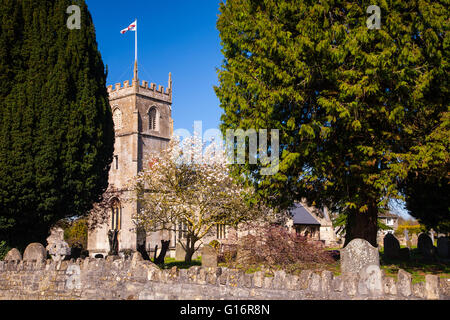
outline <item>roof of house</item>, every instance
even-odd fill
[[[303,225],[320,225],[320,223],[299,203],[298,202],[292,210],[291,208],[291,212],[293,216],[293,224],[296,225],[300,224]]]
[[[386,213],[379,213],[378,216],[380,218],[387,218],[385,217],[394,218],[398,218],[398,216],[394,214],[389,212],[384,212]]]

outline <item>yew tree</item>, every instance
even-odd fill
[[[105,68],[97,45],[94,24],[84,0],[1,0],[0,5],[0,240],[5,240],[8,245],[22,249],[31,242],[40,242],[44,244],[50,227],[60,219],[85,215],[92,207],[93,203],[98,202],[108,185],[108,174],[114,147],[114,131],[106,84]],[[78,5],[80,9],[80,28],[67,28],[71,15],[66,13],[71,5]]]
[[[429,166],[440,168],[430,175],[448,177],[448,169],[449,105],[449,13],[446,1],[376,1],[228,0],[220,5],[220,14],[217,25],[222,41],[224,61],[219,73],[219,85],[215,88],[223,111],[221,128],[225,134],[227,129],[280,129],[280,167],[276,174],[269,176],[260,175],[263,164],[235,166],[235,175],[255,186],[260,196],[269,200],[278,207],[287,207],[305,197],[313,206],[326,206],[345,217],[346,243],[355,238],[364,238],[376,247],[377,219],[379,211],[387,209],[390,199],[403,198],[404,182],[407,177]],[[367,7],[377,4],[381,13],[380,28],[376,28],[373,10],[367,14]],[[432,134],[439,127],[440,136]]]

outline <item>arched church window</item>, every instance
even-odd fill
[[[122,214],[121,216],[122,211],[121,204],[119,200],[118,199],[114,199],[111,203],[112,218],[111,223],[111,229],[114,230],[120,230],[121,228],[121,222]]]
[[[217,239],[226,239],[227,234],[226,231],[226,225],[224,224],[217,224]]]
[[[118,130],[122,128],[122,113],[120,109],[118,108],[116,108],[113,112],[113,118],[115,130]]]
[[[149,130],[158,131],[159,129],[158,115],[158,111],[156,107],[151,107],[148,113],[149,121]]]

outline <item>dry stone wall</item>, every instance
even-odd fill
[[[287,274],[282,271],[276,271],[273,277],[266,276],[261,272],[246,274],[238,270],[223,268],[192,267],[188,269],[180,269],[162,270],[149,261],[143,261],[139,253],[135,253],[132,259],[121,259],[117,258],[97,259],[90,258],[58,262],[50,260],[38,261],[0,261],[0,300],[16,299],[35,300],[70,299],[107,300],[154,300],[178,299],[183,300],[218,300],[223,299],[244,300],[279,300],[330,299],[337,300],[360,299],[431,299],[450,300],[450,284],[448,279],[444,280],[432,275],[426,277],[426,282],[412,284],[410,274],[401,269],[397,279],[387,277],[373,265],[359,274],[351,273],[335,277],[332,272],[326,271],[319,273],[312,271],[304,271],[298,276]]]

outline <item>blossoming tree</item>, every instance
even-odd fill
[[[255,203],[250,204],[253,190],[245,188],[235,183],[229,174],[229,167],[225,153],[216,143],[212,143],[208,146],[203,145],[199,137],[184,138],[182,145],[178,138],[174,138],[166,149],[157,154],[153,154],[147,162],[147,166],[132,182],[132,189],[136,198],[139,202],[140,209],[134,218],[137,226],[148,232],[165,230],[176,232],[181,232],[185,236],[177,240],[186,252],[185,261],[190,262],[194,253],[200,247],[202,239],[213,231],[218,224],[223,224],[236,227],[240,223],[258,218],[262,212]]]

